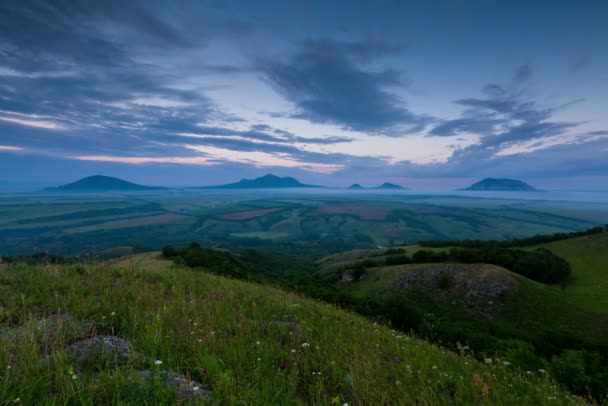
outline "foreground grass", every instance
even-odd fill
[[[542,372],[518,373],[497,359],[479,363],[464,351],[458,355],[327,305],[276,289],[172,267],[167,262],[145,255],[127,261],[80,270],[75,267],[3,267],[0,273],[0,404],[11,404],[17,399],[26,404],[83,404],[103,403],[160,404],[177,402],[176,395],[153,379],[143,382],[132,379],[135,369],[169,370],[181,373],[211,388],[213,392],[211,403],[224,404],[453,404],[575,404],[580,402],[552,384],[551,377]],[[136,352],[146,355],[144,361],[135,357],[125,366],[117,367],[107,362],[78,368],[65,350],[72,341],[96,334],[113,334],[129,340]],[[58,314],[69,314],[73,318],[50,332],[40,328],[40,321]],[[85,329],[78,321],[95,323]]]

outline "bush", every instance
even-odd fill
[[[569,350],[565,350],[561,355],[553,357],[551,361],[550,370],[551,373],[556,380],[567,387],[575,393],[582,394],[586,392],[586,389],[591,382],[590,378],[587,374],[585,368],[585,360],[583,351]]]

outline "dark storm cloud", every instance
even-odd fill
[[[362,51],[354,51],[353,44],[341,44],[324,41],[306,41],[300,45],[296,54],[286,62],[268,61],[260,61],[259,67],[265,79],[281,94],[295,105],[297,112],[292,116],[320,123],[333,123],[352,130],[391,135],[403,135],[396,132],[396,128],[422,128],[430,119],[416,114],[406,108],[405,101],[391,92],[391,88],[404,85],[407,81],[399,71],[389,69],[378,71],[364,69],[350,57],[353,52],[358,53]]]
[[[516,70],[513,77],[513,85],[486,84],[483,88],[484,98],[466,98],[457,100],[453,103],[466,107],[461,118],[443,121],[430,130],[429,135],[434,136],[451,136],[468,133],[480,136],[480,141],[476,144],[463,149],[455,153],[451,160],[479,158],[481,156],[491,157],[501,150],[518,143],[535,140],[542,144],[541,140],[562,135],[568,131],[577,127],[581,123],[571,122],[558,122],[550,121],[558,108],[546,107],[541,107],[518,85],[530,78],[532,71],[528,65],[524,65]]]

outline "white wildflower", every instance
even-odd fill
[[[301,345],[303,348],[310,347],[310,344],[305,342],[306,343],[304,343]]]
[[[156,365],[161,365],[162,363],[162,361],[161,360],[157,360],[153,363]]]
[[[490,358],[486,358],[485,361],[486,364],[492,364],[493,360]]]

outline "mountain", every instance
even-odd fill
[[[536,191],[537,189],[520,180],[510,179],[486,178],[462,190],[471,191]]]
[[[366,189],[359,184],[352,184],[352,185],[348,187],[348,189],[357,190]]]
[[[118,178],[98,175],[83,178],[75,182],[57,187],[44,189],[50,191],[71,191],[76,192],[83,191],[81,192],[100,191],[135,191],[144,190],[163,189],[158,187],[150,187],[137,184],[123,180]]]
[[[387,190],[391,189],[392,190],[405,189],[405,188],[399,185],[394,184],[392,183],[386,182],[381,185],[374,188],[375,189],[387,189]]]
[[[322,187],[320,186],[304,184],[292,177],[279,177],[272,174],[268,174],[264,176],[254,179],[243,179],[238,182],[229,184],[206,187],[203,188],[226,189],[246,189],[269,188],[309,188]]]

